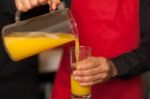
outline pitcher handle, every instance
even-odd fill
[[[16,23],[20,22],[21,13],[18,9],[15,14],[15,21]],[[62,2],[58,5],[57,9],[60,10],[64,10],[66,6],[65,3],[66,2],[60,1]],[[49,11],[50,9],[50,13],[54,13],[55,11],[50,8]]]
[[[16,23],[20,22],[20,19],[21,13],[18,9],[15,14],[15,21]]]

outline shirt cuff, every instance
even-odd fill
[[[125,57],[119,56],[119,57],[111,59],[111,60],[114,64],[117,70],[118,74],[117,76],[119,77],[123,77],[127,75],[129,73],[132,68],[132,66],[130,66],[129,61],[130,60]]]

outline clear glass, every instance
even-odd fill
[[[82,61],[86,59],[91,59],[92,49],[90,47],[86,46],[80,46],[79,49],[79,51],[76,50],[75,47],[72,47],[70,50],[70,62],[72,70],[72,71],[74,70],[77,68],[75,67],[78,63],[78,62]],[[71,73],[71,77],[70,75],[71,79],[71,95],[72,99],[90,99],[91,95],[91,87],[81,87],[78,81],[75,80],[72,74],[72,72]],[[78,54],[79,56],[77,59]]]
[[[52,12],[54,13],[49,13],[36,17],[22,21],[19,21],[14,24],[8,25],[4,27],[2,32],[3,42],[6,50],[8,54],[13,61],[18,61],[37,54],[49,49],[51,49],[70,42],[74,41],[77,37],[78,33],[76,23],[74,19],[70,10],[66,8],[66,9]]]

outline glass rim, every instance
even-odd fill
[[[91,51],[92,51],[92,48],[90,46],[86,46],[82,45],[80,46],[79,47],[79,52],[81,48],[82,49],[87,49]],[[75,46],[71,46],[73,47],[70,47],[70,51],[73,52],[71,51],[75,51]]]

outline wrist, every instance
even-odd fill
[[[116,67],[114,63],[110,60],[109,59],[109,63],[112,69],[112,77],[114,77],[118,75],[118,72]]]

